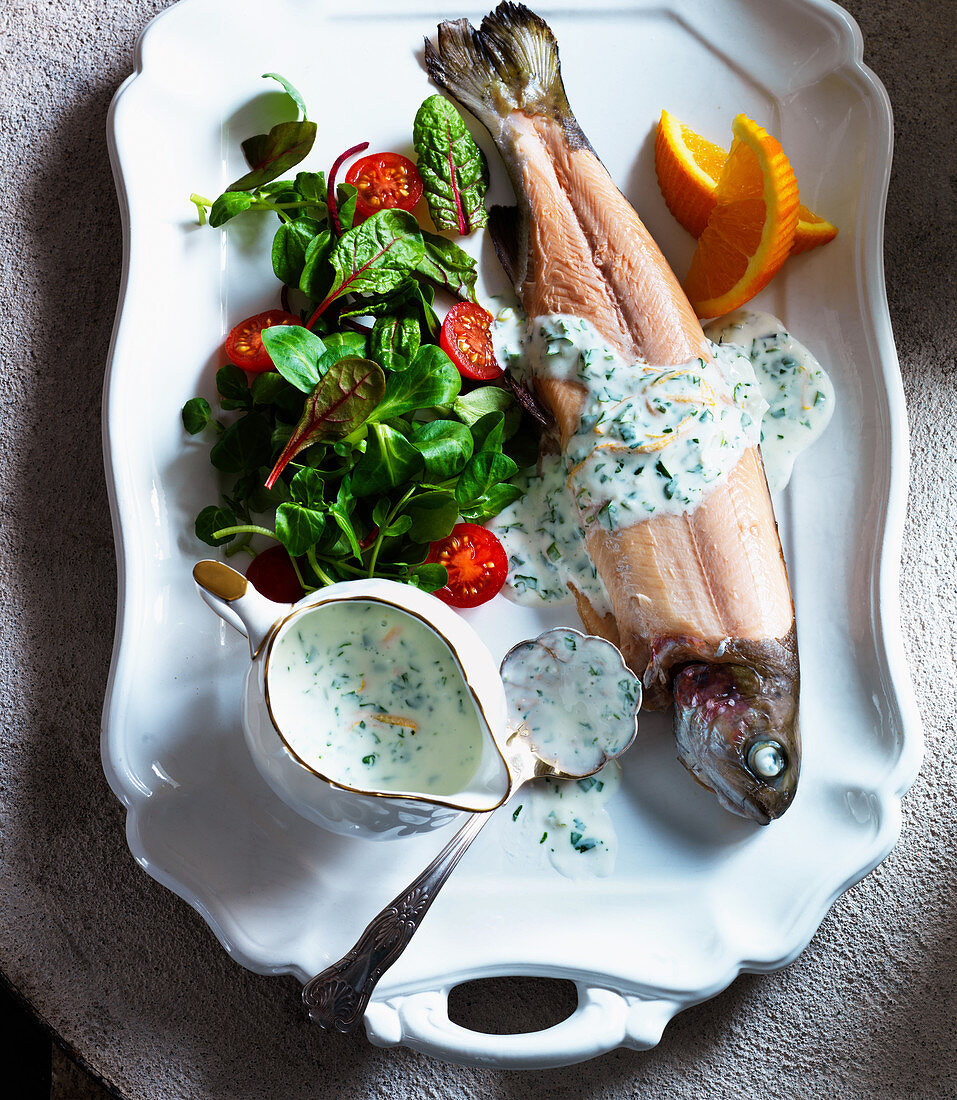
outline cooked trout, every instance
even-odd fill
[[[648,707],[675,706],[674,725],[680,761],[731,810],[765,824],[788,809],[797,785],[801,755],[797,713],[799,676],[793,605],[763,466],[757,446],[749,445],[695,507],[677,514],[656,514],[615,530],[589,525],[585,546],[608,592],[613,616],[601,616],[576,592],[585,627],[617,641],[630,667],[642,678]],[[502,156],[518,201],[516,210],[494,210],[490,225],[499,255],[530,318],[559,314],[587,320],[635,370],[710,357],[710,346],[680,284],[637,214],[615,185],[571,113],[561,78],[557,43],[546,22],[520,4],[502,3],[476,29],[465,19],[440,24],[437,46],[426,40],[425,57],[430,77],[486,125]],[[574,380],[540,375],[534,380],[538,395],[554,414],[562,449],[579,429],[586,391]]]

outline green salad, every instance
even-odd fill
[[[454,107],[438,94],[424,101],[412,125],[418,165],[394,153],[368,155],[352,165],[343,184],[335,181],[345,161],[368,147],[360,144],[342,155],[328,173],[301,171],[284,178],[312,149],[317,131],[296,88],[277,74],[266,74],[280,82],[300,115],[242,143],[250,170],[213,201],[192,195],[201,220],[217,228],[238,215],[273,216],[279,221],[270,250],[281,306],[240,322],[226,338],[227,363],[216,375],[220,412],[199,396],[187,402],[181,414],[186,432],[210,438],[210,462],[224,476],[222,497],[199,512],[194,530],[201,540],[232,555],[271,539],[302,591],[364,576],[404,581],[441,595],[455,588],[454,558],[434,551],[460,527],[483,523],[522,495],[512,478],[537,458],[538,432],[527,398],[503,377],[491,351],[490,315],[475,302],[476,262],[452,240],[423,228],[411,210],[424,195],[434,226],[463,235],[487,223],[484,196],[488,175],[484,157]],[[436,294],[453,304],[442,322],[436,310]]]

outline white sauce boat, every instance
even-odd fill
[[[193,575],[203,600],[230,625],[248,638],[251,660],[243,691],[242,724],[246,742],[258,770],[275,793],[302,816],[336,833],[378,839],[412,835],[443,826],[462,813],[484,813],[500,805],[510,794],[511,781],[502,750],[507,734],[507,707],[501,675],[487,648],[467,622],[436,597],[408,585],[377,579],[342,582],[311,593],[295,604],[278,604],[261,595],[241,574],[219,561],[205,560],[194,566]],[[465,789],[440,797],[413,790],[399,792],[348,785],[320,772],[292,749],[286,732],[278,727],[269,700],[270,660],[277,642],[293,627],[303,614],[335,601],[379,602],[416,618],[437,635],[449,651],[472,700],[483,739],[477,768]]]

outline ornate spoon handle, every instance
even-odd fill
[[[311,1018],[321,1029],[347,1033],[355,1028],[381,975],[398,959],[412,938],[441,887],[492,814],[487,812],[473,814],[446,846],[417,878],[370,922],[353,948],[340,960],[309,980],[303,988],[303,1001]]]

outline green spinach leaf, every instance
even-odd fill
[[[210,462],[218,469],[227,473],[238,473],[256,468],[268,462],[271,449],[271,430],[268,422],[260,413],[251,413],[242,417],[230,425],[212,448],[210,454]]]
[[[276,325],[262,331],[261,336],[264,345],[278,373],[303,393],[310,393],[319,380],[321,372],[316,365],[327,350],[322,340],[303,326],[293,325]]]
[[[324,480],[318,471],[308,467],[304,467],[295,474],[290,483],[289,490],[292,501],[314,509],[321,510],[324,505],[324,493],[325,489]]]
[[[276,534],[291,556],[296,557],[306,553],[321,537],[325,524],[325,518],[322,513],[315,510],[296,503],[286,503],[279,506],[276,513],[275,528]]]
[[[183,425],[188,434],[193,435],[200,434],[210,421],[212,416],[212,411],[208,401],[200,396],[187,401],[182,410],[182,417]]]
[[[421,344],[421,331],[418,323],[413,317],[400,317],[392,316],[378,319],[375,323],[371,337],[371,355],[385,370],[396,371],[404,371],[412,361]]]
[[[493,411],[479,418],[471,427],[471,433],[476,453],[483,451],[502,451],[505,417],[503,412]]]
[[[416,410],[447,404],[459,393],[461,386],[461,377],[445,352],[435,345],[422,345],[416,354],[411,364],[405,371],[391,374],[386,385],[384,398],[374,414],[374,419],[380,423]]]
[[[303,266],[298,283],[299,289],[314,301],[319,301],[324,297],[332,278],[332,270],[328,262],[333,248],[334,240],[331,230],[325,229],[316,235],[309,244],[305,252]]]
[[[410,539],[418,543],[427,543],[444,538],[452,531],[459,513],[458,505],[453,492],[436,490],[420,494],[412,499],[407,508],[407,514],[412,520],[408,531]]]
[[[452,403],[451,412],[471,427],[489,413],[496,412],[504,412],[503,440],[509,440],[520,427],[523,412],[512,395],[506,390],[494,385],[479,387],[459,397]]]
[[[216,387],[221,399],[221,407],[225,410],[246,409],[250,407],[252,400],[246,373],[233,364],[228,364],[218,370],[216,376]]]
[[[448,584],[448,573],[446,567],[437,563],[424,563],[413,568],[410,572],[408,579],[410,583],[425,591],[433,592],[444,587]]]
[[[221,538],[214,538],[214,532],[237,525],[237,517],[231,510],[218,506],[212,505],[203,509],[197,517],[195,524],[195,533],[200,540],[210,546],[219,546],[227,543],[237,536],[231,534]]]
[[[487,491],[467,504],[460,507],[460,513],[463,519],[470,522],[483,523],[492,518],[523,495],[523,491],[515,485],[504,483],[500,483],[490,487]]]
[[[306,215],[300,215],[292,221],[281,223],[274,236],[271,253],[272,264],[275,275],[281,282],[294,287],[299,286],[306,260],[306,255],[310,244],[322,231],[321,224],[313,218]]]
[[[370,434],[367,450],[355,467],[352,476],[352,490],[355,495],[364,496],[386,492],[413,478],[423,466],[423,457],[401,433],[383,424],[375,423]]]
[[[425,463],[423,479],[437,482],[446,480],[462,472],[474,452],[472,435],[465,425],[451,421],[437,420],[432,422],[416,426],[411,439],[412,444],[422,455]]]
[[[303,98],[296,88],[285,78],[277,73],[270,72],[262,75],[264,79],[272,79],[276,81],[280,84],[296,105],[302,116],[303,120],[307,120],[307,109]]]
[[[344,232],[354,227],[355,222],[355,215],[357,203],[357,188],[350,184],[338,184],[336,188],[337,209],[341,230]]]
[[[503,453],[484,451],[473,456],[463,472],[455,488],[455,496],[461,510],[477,502],[499,483],[506,481],[518,472],[516,464]],[[465,516],[464,509],[461,515]]]
[[[209,223],[211,227],[218,228],[237,215],[250,208],[253,200],[252,196],[244,192],[225,192],[213,202],[209,212]]]

